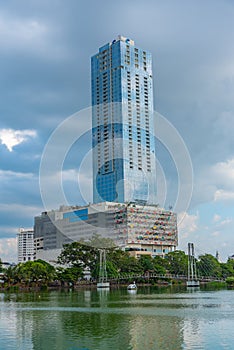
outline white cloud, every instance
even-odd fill
[[[187,251],[188,242],[192,242],[194,243],[196,248],[195,249],[197,252],[197,242],[199,238],[200,233],[199,220],[199,215],[198,213],[194,214],[189,214],[186,212],[182,212],[178,214],[178,238],[179,242],[178,249],[183,249],[181,250]]]
[[[190,234],[194,232],[198,229],[198,225],[199,215],[197,214],[195,215],[191,214],[191,215],[186,212],[182,212],[178,214],[178,226],[179,234],[180,238],[187,238]]]
[[[32,218],[32,220],[34,216],[39,214],[42,210],[43,212],[43,208],[38,206],[34,206],[19,204],[12,204],[0,203],[0,212],[11,213],[14,217],[14,215],[19,217],[19,216],[23,218]]]
[[[220,236],[220,231],[215,231],[211,233],[211,236],[216,237]]]
[[[14,179],[19,178],[30,179],[34,177],[35,175],[31,173],[26,173],[16,172],[8,170],[1,170],[0,168],[0,177],[1,181],[5,180],[9,180],[9,178],[13,178]]]
[[[213,218],[213,222],[219,222],[221,220],[221,216],[217,214],[215,214]]]
[[[78,170],[74,169],[69,169],[65,170],[62,170],[62,179],[65,181],[73,181],[78,182]]]
[[[17,238],[2,238],[4,239],[0,239],[0,257],[3,262],[17,262]]]
[[[80,188],[81,194],[85,202],[88,202],[86,203],[92,202],[93,194],[93,183],[92,174],[90,173],[84,173],[80,172],[79,174]]]
[[[22,130],[4,129],[0,129],[0,139],[1,143],[5,145],[10,152],[12,152],[14,147],[26,141],[30,138],[36,137],[37,134],[35,130]]]
[[[229,202],[234,200],[234,158],[230,158],[225,161],[218,162],[206,168],[204,168],[196,174],[195,178],[195,182],[193,198],[194,203],[198,203],[213,202],[229,201]]]
[[[223,221],[221,221],[220,225],[224,226],[228,225],[233,222],[233,219],[229,218],[224,219]]]
[[[213,168],[214,175],[216,175],[218,181],[227,185],[231,185],[232,187],[234,186],[233,182],[234,178],[234,158],[230,159],[225,162],[219,162],[214,165]]]
[[[220,189],[215,192],[214,197],[215,202],[222,201],[233,201],[234,199],[234,191],[229,191],[221,189]]]

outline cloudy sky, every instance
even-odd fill
[[[50,0],[11,0],[0,4],[0,143],[0,256],[2,260],[16,261],[16,235],[18,227],[33,227],[33,217],[43,211],[39,182],[40,163],[44,148],[53,131],[71,115],[90,106],[90,58],[101,46],[122,34],[135,40],[136,45],[153,52],[154,108],[171,123],[182,137],[190,154],[193,166],[193,194],[190,206],[177,214],[180,220],[179,233],[180,248],[186,249],[187,242],[194,242],[198,254],[219,252],[222,260],[234,253],[234,59],[234,2],[230,0],[185,1],[179,0],[112,1]],[[83,137],[83,144],[74,146],[64,163],[63,179],[69,204],[82,204],[80,193],[77,189],[77,170],[82,159],[81,150],[87,146],[89,137]],[[173,193],[178,182],[173,176],[165,152],[159,149],[158,160],[167,180],[168,189]],[[88,166],[83,166],[79,179],[87,200],[91,202],[91,174]],[[54,153],[55,159],[59,152]]]

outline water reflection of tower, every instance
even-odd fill
[[[193,348],[195,348],[198,344],[202,344],[203,343],[202,336],[201,328],[202,328],[198,319],[194,317],[189,317],[184,319],[183,331],[184,345],[186,349]]]

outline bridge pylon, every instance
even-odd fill
[[[188,243],[188,272],[187,287],[199,287],[200,285],[200,283],[197,277],[196,261],[194,251],[194,244],[192,243]]]

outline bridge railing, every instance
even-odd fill
[[[154,273],[150,273],[148,274],[128,274],[120,275],[117,277],[113,278],[109,278],[110,281],[126,280],[135,279],[139,279],[137,278],[144,279],[150,279],[154,278],[159,279],[181,280],[186,280],[188,279],[187,275],[169,274],[163,274],[165,275]],[[222,282],[226,280],[215,276],[199,276],[198,279],[201,282],[209,282],[213,281]]]

